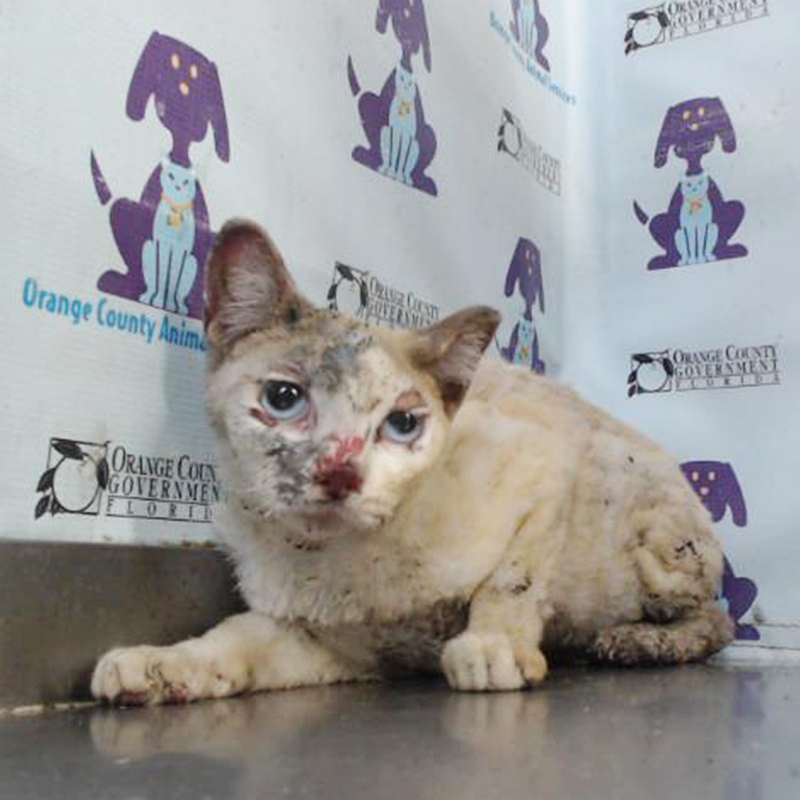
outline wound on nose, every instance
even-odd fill
[[[352,493],[360,491],[363,480],[357,469],[350,462],[344,462],[327,467],[321,464],[314,481],[322,487],[329,499],[334,500],[340,500]]]

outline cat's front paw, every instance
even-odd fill
[[[183,703],[198,699],[206,694],[201,691],[202,676],[197,666],[188,654],[176,647],[139,646],[112,650],[102,657],[95,668],[91,684],[92,694],[98,699],[121,705],[152,705],[164,703]]]
[[[516,690],[543,680],[547,672],[547,662],[539,649],[527,644],[513,643],[507,635],[502,633],[474,633],[467,631],[446,644],[441,657],[442,668],[451,687],[463,691],[505,691]]]

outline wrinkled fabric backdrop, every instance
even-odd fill
[[[0,167],[3,252],[0,536],[14,539],[191,545],[213,541],[213,503],[221,488],[203,408],[203,263],[220,225],[230,216],[250,216],[268,227],[309,298],[377,324],[412,327],[428,324],[469,303],[489,303],[504,312],[494,354],[573,384],[589,399],[649,433],[681,459],[686,476],[713,515],[727,555],[723,595],[742,642],[769,648],[800,648],[797,372],[800,367],[797,262],[800,5],[786,0],[701,0],[637,8],[635,0],[595,3],[561,0],[331,0],[314,8],[302,3],[48,3],[15,1],[0,9]]]

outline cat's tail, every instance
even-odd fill
[[[95,189],[102,206],[106,205],[110,200],[112,196],[93,151],[91,151],[91,171]]]
[[[361,92],[360,84],[356,75],[354,66],[351,58],[348,54],[347,66],[349,83],[352,94],[357,97]]]
[[[638,202],[634,201],[633,208],[634,208],[634,212],[639,222],[643,225],[647,225],[650,219],[648,214],[639,206]]]

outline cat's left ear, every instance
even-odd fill
[[[452,416],[460,405],[470,385],[481,357],[492,340],[501,320],[500,313],[490,307],[476,306],[462,310],[427,328],[414,332],[410,356],[412,363],[415,367],[432,375],[439,389],[447,414]]]
[[[205,330],[212,348],[218,356],[222,356],[240,339],[248,334],[278,325],[292,325],[313,309],[312,305],[300,295],[279,251],[267,233],[256,224],[245,220],[230,220],[217,235],[214,247],[206,267],[206,287]]]

